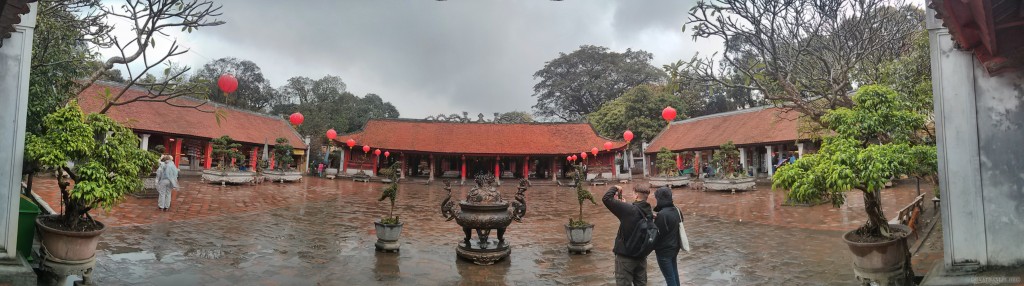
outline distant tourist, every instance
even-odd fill
[[[158,201],[158,206],[160,210],[165,211],[169,209],[171,201],[171,193],[172,189],[179,189],[177,178],[178,178],[178,170],[170,155],[163,155],[160,160],[160,164],[156,173],[157,177],[157,189],[159,194]]]
[[[683,219],[680,211],[674,204],[672,200],[672,192],[670,188],[663,186],[656,190],[655,194],[656,204],[654,210],[657,214],[655,220],[655,224],[659,229],[657,241],[655,247],[656,260],[668,286],[676,286],[680,285],[679,274],[677,264],[677,256],[681,247],[679,228],[679,224]]]
[[[650,191],[646,185],[638,185],[634,188],[635,196],[633,203],[622,202],[615,199],[616,193],[621,197],[622,187],[617,185],[608,190],[602,198],[603,204],[619,219],[619,226],[614,243],[613,252],[615,256],[615,269],[614,269],[616,284],[621,286],[634,285],[647,285],[647,257],[654,248],[658,230],[653,221],[653,214],[651,206],[647,201]]]
[[[319,162],[317,169],[318,177],[323,177],[324,164],[321,162],[320,164]]]

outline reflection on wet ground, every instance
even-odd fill
[[[488,267],[456,260],[455,245],[462,235],[455,222],[445,222],[438,211],[444,192],[438,184],[430,186],[403,183],[395,210],[404,220],[400,254],[375,253],[373,221],[387,213],[386,202],[378,202],[380,185],[306,178],[304,183],[219,187],[186,181],[184,196],[205,197],[216,202],[222,199],[218,192],[237,199],[249,191],[248,201],[269,196],[280,198],[281,204],[266,203],[255,210],[205,215],[201,212],[135,213],[133,217],[145,217],[145,222],[110,228],[102,238],[94,280],[103,285],[512,285],[597,285],[614,283],[612,245],[618,222],[601,204],[584,206],[585,217],[595,225],[594,250],[590,255],[569,255],[565,247],[567,242],[563,226],[578,210],[570,188],[537,185],[528,191],[529,210],[523,223],[513,223],[506,235],[513,247],[511,258]],[[845,245],[839,239],[842,229],[853,229],[864,219],[857,206],[860,194],[850,193],[851,206],[781,207],[782,193],[765,189],[735,194],[674,189],[675,201],[683,207],[694,252],[680,254],[679,268],[685,285],[740,285],[747,284],[790,285],[853,284]],[[911,187],[886,190],[886,210],[892,217],[896,210],[916,195]],[[653,286],[664,282],[652,254],[648,264],[648,276]],[[107,216],[147,211],[145,207],[130,207],[150,202],[132,199],[126,203],[132,211],[115,211]],[[505,187],[501,192],[510,200],[515,188]],[[604,186],[591,188],[597,198],[605,191]],[[456,190],[464,195],[469,186]],[[203,205],[210,202],[188,202]]]

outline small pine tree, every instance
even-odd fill
[[[276,143],[273,148],[273,152],[275,156],[275,164],[274,169],[281,171],[290,169],[290,165],[294,162],[292,155],[294,151],[294,147],[290,145],[288,140],[284,138],[277,138]]]
[[[579,212],[578,219],[575,220],[570,217],[569,224],[570,227],[586,227],[591,225],[583,219],[583,212],[582,210],[584,202],[588,200],[592,203],[596,205],[596,203],[591,192],[588,191],[584,186],[586,170],[584,165],[580,164],[575,166],[573,179],[574,187],[576,193],[579,206]]]
[[[662,147],[657,154],[656,159],[656,165],[658,169],[663,176],[674,176],[678,175],[675,158],[676,158],[676,155],[665,147]]]
[[[225,171],[229,169],[236,169],[235,165],[231,163],[231,159],[235,159],[237,162],[245,159],[244,155],[240,151],[236,150],[241,147],[241,144],[234,142],[232,138],[226,135],[218,138],[212,139],[212,148],[213,150],[212,155],[219,158],[218,170]]]

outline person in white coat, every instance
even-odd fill
[[[170,155],[163,155],[160,159],[159,167],[156,173],[157,185],[157,190],[159,194],[158,201],[158,206],[160,210],[165,211],[169,209],[171,201],[171,193],[172,189],[179,189],[177,178],[178,178],[178,169],[175,165]]]

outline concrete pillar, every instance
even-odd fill
[[[404,153],[401,153],[400,156],[401,164],[400,168],[401,170],[400,175],[400,179],[405,179],[405,176],[407,168],[407,163],[406,156],[404,156]]]
[[[429,181],[433,181],[435,176],[434,171],[435,173],[434,158],[432,154],[428,156],[429,160],[429,169],[430,167],[429,174]]]
[[[773,175],[773,171],[772,152],[772,147],[773,146],[769,145],[765,147],[767,152],[765,156],[765,166],[766,166],[769,177]]]
[[[746,158],[746,148],[739,148],[740,158],[743,174],[747,172],[747,166],[748,166]]]
[[[642,142],[641,145],[641,153],[640,151],[643,167],[642,166],[643,174],[646,177],[650,176],[650,170],[652,166],[648,163],[648,159],[646,153],[647,142]]]
[[[0,49],[0,123],[0,183],[0,260],[6,261],[10,258],[15,258],[17,242],[16,238],[20,197],[20,187],[24,149],[31,56],[37,4],[29,4],[30,11],[21,17],[21,22],[13,25],[14,30],[7,39],[0,38],[2,45]],[[15,6],[5,3],[4,14],[13,14],[17,21],[18,15]],[[4,266],[0,265],[0,269],[7,270]],[[10,274],[0,274],[4,278]],[[11,262],[12,267],[18,262]]]
[[[551,159],[551,163],[550,174],[552,182],[556,182],[557,180],[557,175],[558,173],[556,167],[557,169],[557,162],[559,158],[560,157],[556,156],[555,157]]]
[[[339,172],[344,169],[343,165],[345,161],[346,157],[346,153],[344,147],[340,147],[342,148],[339,148],[339,164],[338,168]]]
[[[148,150],[149,142],[149,138],[152,136],[149,134],[142,134],[141,133],[140,138],[141,136],[140,149],[144,150]]]
[[[798,143],[797,142],[798,154],[797,158],[801,158],[804,153],[804,143],[802,142]]]

